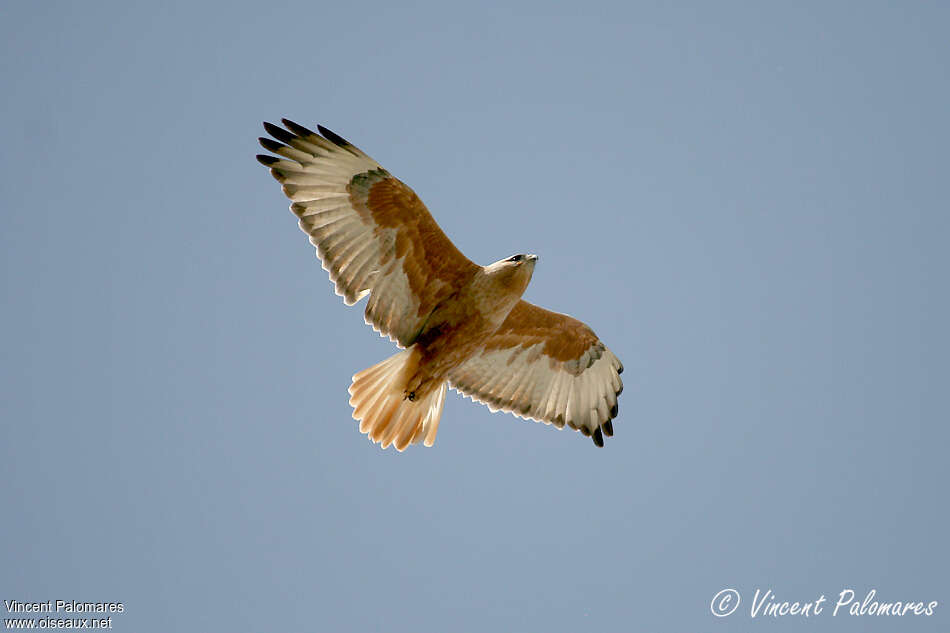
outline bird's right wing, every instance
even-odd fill
[[[364,319],[376,329],[405,348],[412,344],[437,304],[474,276],[479,268],[457,249],[438,226],[423,203],[409,187],[392,176],[374,160],[344,139],[319,125],[321,135],[284,118],[285,129],[269,123],[263,125],[272,138],[260,138],[261,146],[281,157],[258,155],[258,159],[283,186],[283,191],[293,202],[291,209],[300,219],[299,226],[308,235],[339,294],[349,306],[369,294]]]

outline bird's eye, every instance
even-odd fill
[[[507,259],[509,260],[506,261],[513,262],[519,262],[523,260],[524,256],[520,254],[519,255],[515,255]]]

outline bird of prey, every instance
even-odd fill
[[[258,155],[257,160],[268,168],[292,203],[291,208],[347,306],[368,295],[364,321],[403,349],[399,353],[353,376],[350,403],[361,432],[385,448],[392,444],[400,452],[413,443],[434,444],[448,385],[495,411],[502,410],[561,428],[569,425],[603,446],[605,436],[613,436],[612,421],[617,415],[623,365],[587,325],[569,316],[549,311],[521,299],[539,258],[532,254],[518,254],[483,267],[467,259],[444,234],[417,195],[361,150],[321,125],[319,134],[284,118],[282,127],[264,122],[269,138],[259,138],[262,147],[278,156]]]

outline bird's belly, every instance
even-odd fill
[[[488,339],[501,325],[519,299],[523,286],[517,293],[505,292],[489,292],[492,288],[486,288],[476,284],[470,284],[459,292],[453,299],[442,304],[429,316],[425,328],[412,346],[421,354],[417,371],[409,380],[409,392],[415,392],[415,397],[423,397],[443,384],[450,371],[480,352]]]
[[[497,329],[498,324],[488,320],[479,315],[457,324],[444,323],[437,325],[423,333],[413,346],[421,354],[416,372],[409,380],[408,391],[413,391],[417,397],[423,397],[442,384],[451,370],[463,363],[480,351],[488,338]]]

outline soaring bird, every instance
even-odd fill
[[[359,430],[384,448],[393,445],[399,452],[418,441],[432,447],[438,431],[447,385],[496,411],[500,409],[524,418],[578,430],[600,447],[613,432],[612,421],[617,415],[623,365],[586,324],[566,315],[549,311],[521,299],[539,259],[534,254],[517,254],[482,267],[467,259],[446,236],[417,195],[361,150],[321,125],[319,134],[284,118],[282,127],[264,122],[269,138],[259,138],[262,147],[278,156],[258,155],[257,160],[268,168],[292,203],[291,208],[347,306],[368,295],[364,321],[403,350],[354,376],[349,390],[354,419],[360,422]]]

